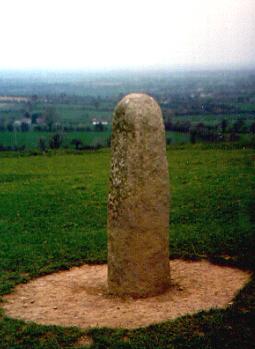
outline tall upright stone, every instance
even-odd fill
[[[169,216],[169,179],[166,152],[164,125],[160,108],[153,98],[145,94],[130,94],[123,98],[118,104],[114,112],[112,136],[112,157],[110,183],[110,191],[108,201],[108,284],[109,292],[116,295],[129,295],[137,297],[144,297],[161,293],[169,287],[170,280],[168,240]]]

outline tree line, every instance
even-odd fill
[[[174,122],[171,118],[165,117],[164,119],[166,131],[171,131],[189,134],[191,143],[194,143],[199,140],[211,142],[222,141],[238,141],[240,138],[240,134],[244,133],[248,133],[255,134],[255,121],[250,125],[246,125],[245,121],[241,118],[236,120],[234,123],[230,124],[228,120],[224,119],[219,123],[215,125],[207,125],[202,122],[197,123],[196,125],[192,125],[191,121],[178,121]]]

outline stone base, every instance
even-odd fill
[[[107,289],[107,265],[86,265],[79,267],[75,267],[67,271],[62,271],[35,279],[28,283],[17,286],[13,294],[5,296],[2,306],[7,314],[12,317],[48,325],[77,326],[82,328],[97,327],[124,328],[136,328],[176,318],[188,314],[193,314],[199,311],[217,307],[221,308],[228,305],[239,290],[249,280],[250,274],[242,270],[214,265],[206,261],[191,262],[180,260],[172,260],[171,265],[171,276],[172,284],[170,289],[159,296],[137,299],[130,297],[121,298],[110,296]]]

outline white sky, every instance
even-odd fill
[[[198,65],[221,65],[225,66],[255,64],[255,0],[0,0],[0,69],[42,68],[51,69],[62,69],[140,67],[164,65],[168,67]]]

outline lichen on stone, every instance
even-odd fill
[[[144,296],[161,292],[169,286],[168,240],[169,200],[168,170],[165,147],[165,136],[161,111],[157,103],[149,96],[142,94],[130,94],[120,101],[115,110],[113,119],[112,142],[112,156],[110,182],[110,191],[108,199],[108,282],[110,292],[116,294],[126,294],[140,296]]]

